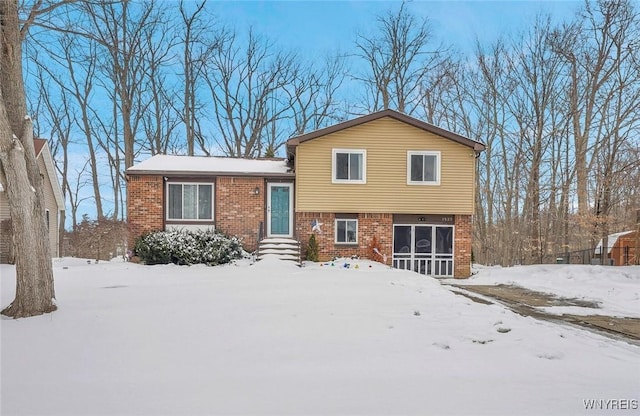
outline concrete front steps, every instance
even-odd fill
[[[297,264],[301,264],[301,252],[300,243],[296,240],[288,238],[267,238],[260,241],[257,256],[257,260],[261,260],[265,255],[274,255],[278,257],[282,260],[287,260],[296,262]]]

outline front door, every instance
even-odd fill
[[[289,183],[268,183],[267,208],[267,237],[292,237],[293,221],[292,209],[293,207],[293,184]]]

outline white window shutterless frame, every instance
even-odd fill
[[[441,171],[441,155],[439,151],[407,151],[407,184],[412,185],[440,185]]]
[[[366,150],[360,149],[332,149],[332,183],[359,184],[366,184]]]

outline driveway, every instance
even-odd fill
[[[557,297],[551,294],[535,291],[513,285],[470,285],[446,283],[450,290],[455,293],[471,299],[476,302],[486,304],[499,303],[522,315],[549,321],[575,325],[610,337],[623,340],[636,345],[640,345],[640,318],[619,317],[593,314],[594,315],[553,314],[545,311],[539,307],[568,306],[574,306],[586,308],[599,309],[598,303],[581,299]]]

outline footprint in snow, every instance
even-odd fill
[[[546,353],[538,354],[537,357],[539,358],[551,360],[554,360],[563,358],[563,354],[558,352],[559,353]]]
[[[493,339],[490,339],[486,340],[472,340],[473,343],[480,344],[482,345],[490,343],[495,341]]]
[[[449,350],[450,348],[451,347],[447,344],[446,343],[434,342],[432,345],[440,348],[445,350]]]

